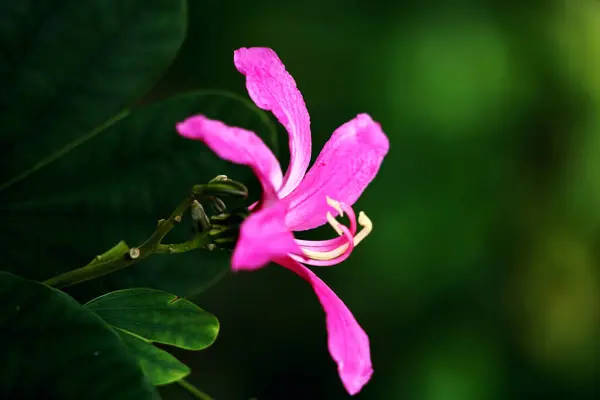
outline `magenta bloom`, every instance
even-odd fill
[[[279,163],[271,151],[255,133],[198,115],[189,118],[177,125],[178,132],[184,137],[202,141],[223,159],[251,167],[262,184],[263,192],[261,201],[253,206],[253,212],[241,226],[239,239],[232,257],[232,269],[237,270],[254,270],[274,262],[296,273],[310,283],[325,310],[329,350],[338,367],[339,374],[346,389],[352,395],[358,393],[369,380],[373,372],[368,338],[347,307],[330,288],[303,264],[322,266],[337,264],[347,258],[354,248],[372,229],[371,222],[362,211],[357,218],[362,230],[357,233],[357,220],[351,206],[375,176],[389,148],[389,141],[379,125],[366,114],[361,114],[338,128],[324,147],[311,169],[306,173],[311,158],[311,137],[309,116],[303,98],[294,81],[274,51],[268,48],[242,48],[233,52],[236,69],[246,76],[246,85],[249,95],[258,107],[271,111],[288,132],[291,157],[289,167],[284,177]],[[317,228],[326,222],[330,223],[340,236],[323,241],[296,240],[292,232]],[[348,228],[338,222],[334,217],[345,213],[350,221]]]

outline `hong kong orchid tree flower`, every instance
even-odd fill
[[[274,51],[268,48],[242,48],[234,52],[234,63],[239,72],[245,75],[248,93],[258,107],[271,111],[288,132],[291,157],[289,167],[284,177],[279,163],[271,151],[255,133],[198,115],[190,117],[177,125],[178,132],[184,137],[202,141],[223,159],[251,167],[261,183],[263,191],[261,201],[251,207],[252,213],[241,225],[239,238],[232,257],[232,269],[237,270],[254,270],[274,262],[296,273],[310,283],[325,311],[329,350],[338,367],[339,374],[346,389],[352,395],[358,393],[369,380],[373,372],[368,337],[346,306],[331,289],[303,264],[322,266],[337,264],[347,258],[351,251],[372,229],[371,222],[362,211],[357,218],[362,230],[357,233],[356,216],[351,207],[376,174],[389,148],[389,141],[379,125],[366,114],[361,114],[338,128],[326,144],[310,170],[306,173],[311,158],[311,137],[309,116],[303,98],[294,81]],[[293,233],[318,227],[329,221],[340,236],[330,240],[314,241],[295,239]],[[350,221],[348,227],[341,224],[334,217],[345,213]]]

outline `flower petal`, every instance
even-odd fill
[[[262,140],[253,132],[241,128],[231,127],[219,121],[213,120],[201,115],[197,115],[188,118],[182,122],[178,123],[176,127],[180,135],[187,138],[202,141],[220,157],[231,162],[251,167],[261,183],[264,191],[263,198],[276,199],[275,193],[282,184],[282,174],[280,165],[275,156]]]
[[[341,240],[334,246],[332,244],[335,239],[320,242],[315,242],[315,246],[300,246],[304,256],[297,256],[293,254],[289,254],[291,258],[299,262],[313,266],[331,266],[339,264],[348,258],[354,249],[353,239],[348,228],[344,226],[340,228],[344,231],[344,236],[337,239]],[[330,256],[322,253],[328,253],[330,252],[335,252],[335,254]],[[315,257],[314,253],[321,253],[321,257]],[[314,252],[312,253],[306,254],[309,252]]]
[[[309,282],[319,299],[326,314],[326,322],[328,334],[328,346],[331,356],[337,364],[340,377],[347,391],[352,395],[357,394],[370,379],[373,372],[370,354],[369,339],[348,308],[331,289],[310,270],[301,264],[289,258],[274,260],[279,264],[291,270]]]
[[[241,225],[239,238],[232,259],[232,270],[254,270],[264,266],[274,259],[293,254],[301,255],[302,251],[295,241],[293,234],[285,225],[285,216],[287,212],[288,205],[286,201],[277,201],[269,207],[265,207],[258,211],[252,213]]]
[[[351,205],[357,200],[367,186],[374,178],[389,148],[389,141],[378,123],[373,121],[368,114],[360,114],[355,118],[339,127],[325,145],[314,164],[301,183],[287,198],[291,203],[286,222],[291,230],[297,231],[311,229],[319,226],[326,222],[326,214],[330,209],[326,201],[326,195],[338,201]]]
[[[306,240],[296,239],[296,243],[302,248],[315,251],[330,251],[335,249],[349,242],[348,241],[345,236],[342,236],[331,239],[323,240]]]
[[[288,132],[291,157],[290,164],[283,181],[283,185],[279,191],[279,197],[283,198],[289,193],[300,183],[310,163],[311,147],[310,118],[302,96],[294,80],[274,51],[269,48],[240,48],[234,52],[234,63],[239,72],[246,76],[246,86],[249,94],[256,105],[262,109],[271,111]]]
[[[334,202],[335,208],[342,213],[345,211],[350,222],[350,227],[343,225],[336,220],[332,218],[328,221],[337,232],[342,236],[333,239],[316,241],[312,240],[302,240],[296,239],[296,243],[301,247],[305,257],[290,255],[293,259],[302,263],[314,266],[329,266],[338,264],[348,258],[354,247],[354,236],[356,233],[357,225],[356,216],[352,207],[343,203]]]

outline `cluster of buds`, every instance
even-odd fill
[[[194,226],[194,230],[198,233],[207,233],[212,241],[208,246],[208,250],[220,249],[231,250],[235,247],[239,234],[240,226],[250,213],[247,207],[235,204],[242,200],[247,200],[248,192],[246,186],[223,175],[219,175],[208,183],[194,186],[192,192],[194,199],[191,206],[191,215]],[[229,208],[223,199],[231,199],[236,206]],[[209,215],[206,210],[209,205],[213,212]]]

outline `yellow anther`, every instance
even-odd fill
[[[358,222],[363,228],[354,238],[354,246],[356,246],[365,238],[370,234],[373,228],[373,223],[362,210],[358,216]]]

